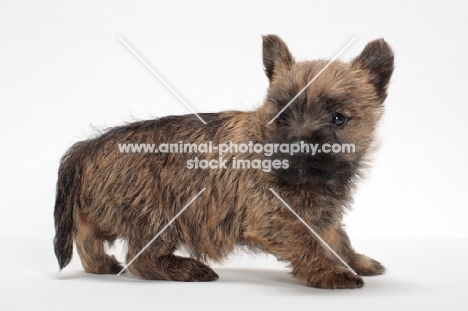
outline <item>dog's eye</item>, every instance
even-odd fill
[[[332,117],[330,121],[331,121],[331,123],[337,126],[341,126],[346,122],[346,118],[343,114],[336,112]]]
[[[276,122],[277,124],[282,126],[287,124],[287,116],[285,114],[281,114],[276,118]]]

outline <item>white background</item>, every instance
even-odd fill
[[[275,33],[285,40],[297,60],[333,57],[354,35],[357,39],[339,58],[347,61],[358,54],[369,40],[384,37],[394,49],[396,63],[380,133],[381,145],[369,177],[359,188],[353,210],[345,219],[351,239],[389,257],[387,261],[403,264],[408,258],[409,245],[428,245],[423,262],[432,263],[432,272],[449,267],[438,255],[453,251],[452,259],[466,256],[467,239],[452,239],[468,236],[467,215],[467,138],[468,93],[466,89],[468,67],[467,4],[462,1],[429,1],[419,4],[407,1],[283,1],[238,1],[226,3],[219,1],[99,1],[81,1],[73,3],[62,1],[1,1],[0,6],[0,145],[0,234],[3,250],[5,278],[16,284],[28,283],[27,276],[36,275],[35,279],[48,280],[53,288],[57,283],[56,264],[52,249],[55,182],[60,157],[70,145],[95,133],[94,126],[100,129],[134,120],[190,112],[127,49],[117,38],[121,35],[197,112],[211,112],[229,109],[248,110],[261,105],[268,83],[263,71],[261,56],[261,35]],[[76,275],[70,276],[70,284],[61,282],[60,287],[75,286],[74,280],[111,284],[113,279],[83,275],[79,260],[75,258]],[[394,289],[385,286],[390,274],[379,281],[382,296]],[[364,242],[370,239],[392,240],[393,250],[379,243]],[[7,294],[12,299],[1,302],[13,309],[19,299]],[[452,276],[468,275],[453,266]],[[454,247],[440,250],[427,241],[439,241],[433,245]],[[290,292],[308,290],[295,286]],[[421,290],[420,295],[435,297]],[[411,305],[412,295],[405,298]],[[373,285],[368,283],[361,293]],[[288,287],[295,281],[287,279]],[[199,306],[195,297],[193,306]]]

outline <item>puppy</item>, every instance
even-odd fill
[[[55,251],[61,270],[71,261],[74,240],[84,268],[89,273],[116,274],[123,269],[121,263],[104,251],[104,243],[112,243],[119,238],[124,239],[128,247],[127,262],[134,260],[127,268],[131,273],[144,279],[184,281],[214,281],[219,276],[205,263],[208,259],[220,262],[239,245],[267,252],[290,264],[293,275],[307,286],[322,288],[356,288],[364,286],[362,276],[382,274],[385,269],[379,262],[355,252],[342,226],[342,217],[346,208],[350,206],[356,182],[361,176],[374,142],[375,131],[383,112],[387,89],[393,70],[393,51],[382,38],[368,43],[360,55],[348,63],[335,61],[293,101],[289,103],[328,62],[324,60],[296,62],[285,44],[277,35],[263,36],[263,64],[270,84],[263,105],[253,111],[235,111],[199,114],[208,123],[203,125],[195,115],[170,116],[109,129],[99,137],[76,143],[64,154],[59,168],[55,209]],[[183,144],[198,144],[210,142],[215,145],[224,143],[278,146],[316,146],[319,151],[312,155],[309,150],[295,153],[277,151],[270,154],[242,152],[234,148],[220,157],[219,152],[123,152],[121,146],[125,144]],[[269,189],[273,190],[355,271],[356,275],[346,268]],[[325,146],[354,146],[352,152],[326,152]],[[173,254],[181,245],[189,249],[191,255],[188,259]],[[224,163],[213,169],[193,166],[200,163]],[[138,256],[139,252],[169,223],[168,227]],[[238,165],[240,160],[244,164],[260,163],[262,167]],[[269,163],[271,169],[265,169],[264,163]],[[198,194],[190,206],[186,205]],[[185,210],[175,218],[185,205]]]

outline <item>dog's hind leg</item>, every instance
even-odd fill
[[[106,253],[104,249],[104,242],[109,239],[87,224],[88,223],[81,222],[77,227],[75,238],[78,253],[81,259],[82,264],[86,272],[97,274],[116,274],[121,271],[122,267],[114,256],[111,256]]]
[[[218,279],[218,275],[208,266],[204,264],[200,261],[192,258],[186,258],[174,255],[175,246],[170,246],[156,242],[143,251],[131,264],[128,268],[132,274],[144,279],[182,281],[190,282],[203,281],[214,281]],[[127,262],[130,262],[144,246],[132,244],[130,240],[127,258]]]

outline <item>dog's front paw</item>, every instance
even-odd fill
[[[351,262],[351,266],[356,272],[357,273],[362,276],[371,276],[380,275],[385,273],[386,269],[381,263],[371,258],[361,254],[358,254],[355,259]]]
[[[364,281],[359,275],[355,275],[350,271],[345,268],[339,267],[332,271],[329,271],[319,275],[315,275],[310,278],[307,285],[311,287],[326,289],[349,289],[360,288],[364,286]]]

